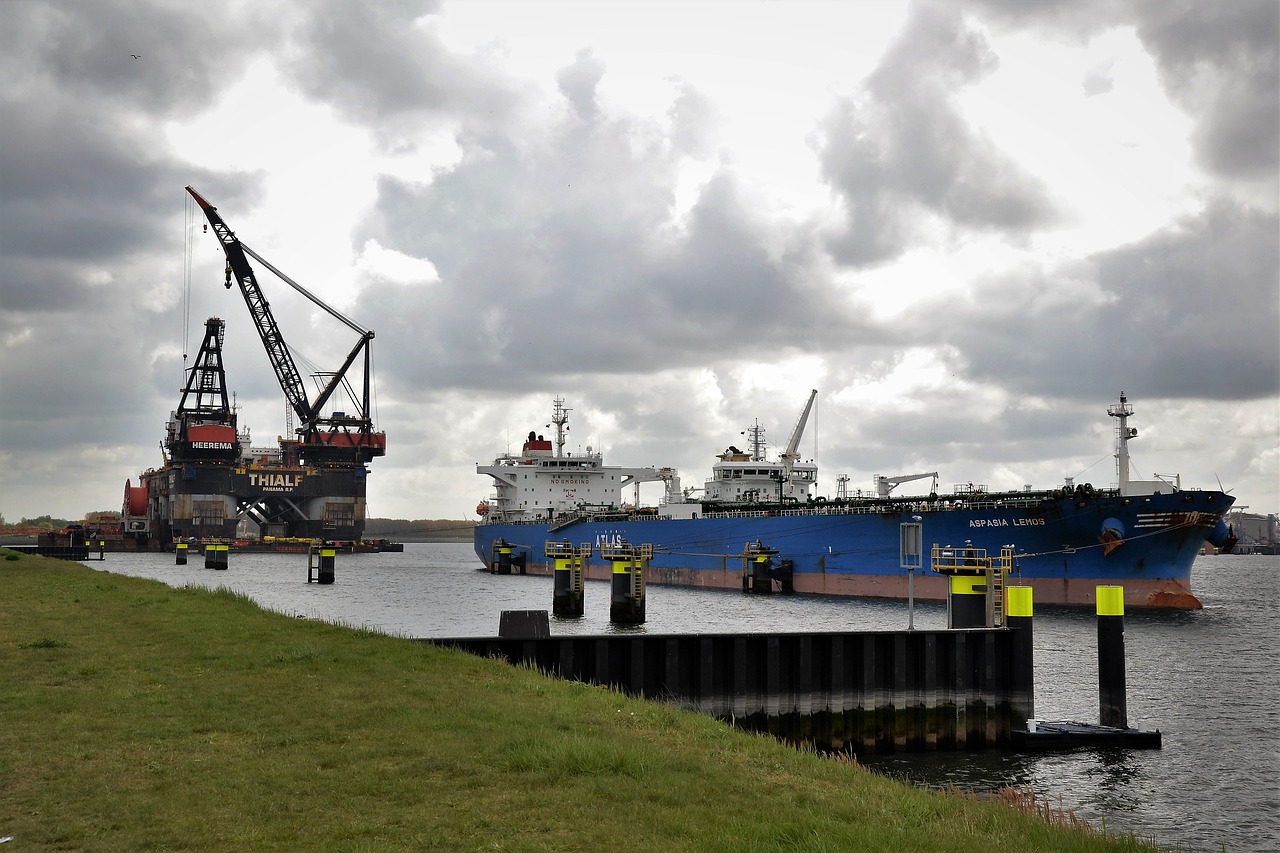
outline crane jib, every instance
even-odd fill
[[[370,343],[375,333],[361,327],[335,310],[287,276],[239,240],[212,206],[189,185],[186,190],[199,204],[213,228],[227,258],[228,270],[226,285],[229,289],[233,275],[238,284],[286,400],[299,419],[304,444],[319,452],[325,448],[343,447],[354,450],[365,462],[368,456],[385,454],[385,439],[375,440],[370,416]],[[360,338],[338,371],[332,374],[315,402],[309,400],[304,383],[246,255],[252,257],[312,302],[359,334]],[[337,413],[329,419],[320,413],[339,386],[348,386],[346,374],[363,350],[364,356],[364,385],[361,399],[352,401],[360,408],[359,416],[354,418]],[[347,436],[347,440],[335,441],[336,430]],[[356,428],[355,439],[350,432],[352,425]]]

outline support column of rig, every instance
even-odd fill
[[[489,565],[491,574],[510,575],[515,570],[522,575],[526,574],[526,553],[515,553],[516,546],[499,537],[492,544]]]
[[[229,563],[229,545],[218,543],[208,543],[204,545],[205,568],[210,568],[218,570],[227,570]]]
[[[553,615],[560,617],[579,617],[584,615],[585,606],[584,577],[586,560],[591,556],[592,548],[590,544],[585,544],[575,547],[568,540],[560,542],[547,542],[544,549],[547,558],[554,561],[553,592]]]
[[[612,581],[610,611],[611,623],[622,625],[637,625],[645,622],[645,577],[653,551],[652,544],[634,545],[623,543],[601,547],[601,557],[612,564]]]
[[[778,550],[767,547],[758,540],[753,543],[747,543],[741,556],[743,567],[743,592],[766,594],[773,592],[773,582],[776,577],[782,582],[782,592],[790,592],[791,574],[788,560],[780,563],[776,560]]]
[[[1005,624],[1004,594],[1004,579],[1013,564],[1013,546],[1007,546],[1002,549],[999,559],[992,559],[984,549],[976,548],[967,543],[961,548],[934,545],[931,556],[932,570],[948,578],[948,628],[970,628],[995,627]]]
[[[313,543],[308,550],[308,583],[315,582],[324,585],[335,583],[336,548],[331,544],[323,544]]]

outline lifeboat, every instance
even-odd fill
[[[476,514],[483,517],[488,513],[490,508],[487,502],[482,500],[478,504],[476,508]]]

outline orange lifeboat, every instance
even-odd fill
[[[477,515],[484,516],[489,512],[490,507],[486,501],[482,501],[477,504],[476,511]]]

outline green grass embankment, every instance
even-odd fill
[[[918,790],[674,708],[404,639],[272,613],[231,592],[172,588],[156,582],[95,571],[81,564],[25,556],[0,562],[0,837],[12,835],[14,850],[296,850],[829,851],[863,850],[984,851],[1148,849],[1139,844],[1058,827],[1000,804]]]

